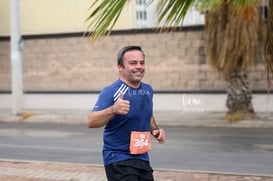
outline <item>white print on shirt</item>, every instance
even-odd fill
[[[118,99],[120,92],[122,92],[124,96],[127,91],[129,87],[124,84],[122,84],[120,88],[115,92],[114,97],[114,102]]]
[[[146,95],[150,95],[150,94],[149,90],[145,90],[141,89],[137,90],[132,90],[130,88],[128,93],[130,97],[138,95],[143,95],[141,96]]]
[[[130,89],[127,85],[123,84],[122,84],[120,88],[115,92],[113,98],[114,96],[114,103],[118,98],[121,91],[125,96],[125,93],[128,91],[129,98],[130,97],[139,95],[143,96],[144,95],[149,95],[151,94],[149,90],[137,89],[138,90],[132,89]]]

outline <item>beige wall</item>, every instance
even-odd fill
[[[9,12],[10,14],[9,8],[10,8],[9,4],[10,0],[1,0],[0,3],[0,35],[5,35],[9,34],[10,29],[9,25],[10,27],[9,18],[10,20],[10,16]]]
[[[90,12],[88,9],[93,1],[91,0],[24,0],[20,1],[21,21],[21,26],[22,34],[48,34],[52,33],[75,32],[79,32],[86,31],[87,24],[86,26],[85,20]],[[0,0],[0,35],[10,35],[10,0]],[[135,13],[131,13],[134,9],[134,4],[127,4],[127,8],[125,8],[115,28],[118,29],[129,29],[133,27],[134,21],[133,21]]]
[[[24,60],[24,91],[86,91],[99,90],[118,78],[116,67],[116,52],[123,46],[130,44],[134,44],[141,45],[146,52],[147,72],[144,79],[145,82],[152,84],[155,90],[208,90],[226,89],[227,85],[223,78],[206,63],[204,52],[204,33],[202,28],[195,30],[185,30],[181,32],[163,33],[156,33],[151,30],[146,30],[146,32],[136,30],[124,32],[115,33],[108,38],[92,46],[88,42],[88,38],[81,35],[62,35],[43,36],[25,37]],[[9,41],[5,39],[0,40],[0,90],[10,90],[11,82],[10,71],[11,71],[9,55]],[[252,89],[266,89],[266,76],[263,64],[257,64],[254,68],[250,70],[250,84]]]

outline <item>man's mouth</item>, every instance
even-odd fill
[[[133,73],[137,76],[140,76],[144,73],[142,72],[135,72]]]

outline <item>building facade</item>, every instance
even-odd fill
[[[97,91],[117,78],[115,56],[120,47],[130,44],[142,45],[147,55],[147,72],[144,81],[152,84],[157,91],[178,91],[191,90],[196,91],[219,90],[226,90],[227,84],[221,76],[206,63],[204,48],[204,29],[203,25],[191,25],[194,24],[202,24],[202,15],[198,15],[190,26],[186,26],[180,31],[175,31],[171,33],[161,33],[155,32],[153,28],[143,28],[149,26],[156,26],[155,18],[151,16],[155,11],[155,7],[150,5],[147,9],[144,0],[131,1],[124,10],[121,18],[111,36],[93,45],[88,42],[88,37],[84,36],[85,25],[84,25],[88,12],[88,8],[93,1],[88,0],[84,0],[79,3],[73,0],[27,0],[20,1],[21,9],[22,32],[24,41],[23,59],[24,81],[24,91]],[[0,6],[0,91],[10,91],[11,81],[10,48],[9,35],[9,0],[1,0]],[[250,70],[250,81],[252,89],[266,89],[266,77],[263,64],[257,64],[254,68]]]

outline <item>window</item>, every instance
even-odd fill
[[[137,0],[136,3],[138,5],[146,5],[146,0]]]
[[[262,19],[265,21],[267,21],[268,15],[268,7],[267,6],[264,6],[260,7],[260,8],[262,16]]]
[[[141,28],[153,26],[153,24],[151,24],[151,19],[149,19],[151,14],[153,14],[154,7],[151,8],[151,5],[147,6],[148,0],[136,0],[136,26],[137,28]],[[156,4],[157,3],[152,3],[152,4]],[[159,1],[157,0],[156,0],[156,2]]]
[[[268,17],[268,12],[269,0],[263,0],[262,2],[261,0],[260,9],[260,10],[263,21],[267,21]]]
[[[145,20],[143,21],[147,20],[147,15],[146,11],[138,11],[137,10],[136,15],[137,20]]]

